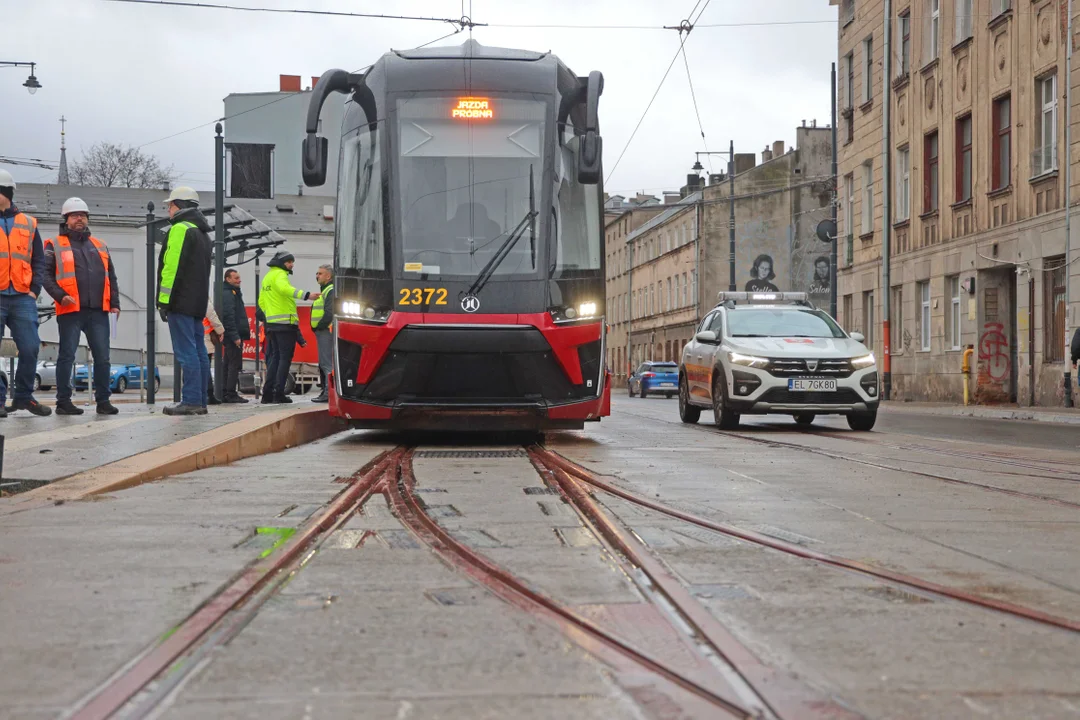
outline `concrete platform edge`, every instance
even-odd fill
[[[34,505],[76,500],[133,487],[171,476],[230,463],[246,458],[276,452],[320,439],[345,429],[346,423],[333,417],[323,408],[307,408],[260,414],[84,472],[70,476],[41,487],[0,501],[0,515],[25,509],[27,505]]]
[[[1038,410],[1023,408],[999,408],[979,406],[929,407],[910,404],[890,403],[882,407],[888,412],[915,414],[967,417],[1006,420],[1029,421],[1062,424],[1080,424],[1080,413],[1056,412],[1052,410]]]

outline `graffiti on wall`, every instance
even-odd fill
[[[1008,378],[1010,369],[1009,341],[1004,331],[1004,324],[997,322],[986,322],[983,327],[979,342],[979,358],[983,365],[987,377],[994,383],[1002,383]]]

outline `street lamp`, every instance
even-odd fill
[[[730,210],[729,219],[729,291],[736,292],[736,261],[735,238],[735,189],[734,184],[735,170],[734,149],[733,140],[729,146],[729,151],[695,151],[695,164],[690,168],[698,174],[704,169],[700,162],[700,155],[729,155],[728,175],[729,183],[729,206]],[[701,275],[697,272],[698,293],[700,299],[700,289],[702,282]],[[697,262],[700,263],[700,246],[697,255]],[[701,227],[699,223],[698,237],[700,243]],[[702,191],[702,203],[704,196]]]
[[[36,77],[35,73],[36,63],[32,62],[18,62],[0,61],[0,67],[31,67],[30,74],[27,79],[23,84],[31,95],[35,94],[42,86]]]

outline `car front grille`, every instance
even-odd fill
[[[813,376],[820,377],[846,378],[853,374],[849,359],[820,359],[814,360],[782,358],[771,358],[766,370],[775,377],[784,378]],[[810,369],[810,364],[816,363],[816,369]]]

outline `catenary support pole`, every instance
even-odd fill
[[[213,299],[215,311],[223,306],[223,293],[226,232],[224,225],[224,141],[221,123],[217,123],[215,128],[216,132],[215,143],[215,257],[213,279]],[[221,346],[214,351],[214,362],[212,370],[214,374],[214,394],[219,401],[223,398],[224,370]],[[223,345],[224,335],[221,340]]]
[[[729,291],[736,292],[736,256],[735,233],[735,176],[736,168],[733,139],[729,145],[729,155],[730,159],[729,172],[729,206],[730,210],[729,217]],[[701,279],[699,276],[698,283],[700,288]],[[698,293],[700,298],[700,289]]]
[[[1064,348],[1067,359],[1065,366],[1063,381],[1064,385],[1064,402],[1066,407],[1073,407],[1074,403],[1071,377],[1070,320],[1072,309],[1070,305],[1071,295],[1070,291],[1072,270],[1071,215],[1071,199],[1072,195],[1071,178],[1072,157],[1071,148],[1071,88],[1072,82],[1071,69],[1073,49],[1073,1],[1067,0],[1067,36],[1065,84],[1065,141],[1064,162],[1065,192],[1065,293]]]
[[[260,289],[260,258],[262,251],[260,250],[256,252],[255,261],[255,302],[254,325],[255,353],[255,380],[254,384],[256,397],[261,396],[262,378],[261,374],[260,323],[258,317],[258,304]]]
[[[633,257],[634,247],[633,241],[629,240],[626,243],[628,255],[628,301],[627,346],[626,365],[627,375],[627,381],[629,381],[629,376],[632,372],[633,363],[632,354],[632,332],[634,316],[633,279],[633,267],[634,261]]]
[[[883,320],[882,325],[882,345],[883,349],[882,368],[882,399],[891,400],[891,271],[891,182],[891,114],[891,24],[892,0],[884,0],[882,95],[882,126],[883,130],[882,157],[882,254],[881,287]]]
[[[155,238],[156,226],[154,211],[154,203],[148,201],[146,219],[146,297],[145,301],[146,313],[146,373],[148,378],[154,378],[156,374],[156,340],[157,304],[156,300],[157,290],[157,276]],[[147,405],[155,405],[155,393],[154,383],[147,381]]]
[[[836,63],[832,63],[831,82],[831,158],[833,191],[831,217],[834,229],[837,227],[837,215],[839,195],[837,151],[837,72]],[[837,315],[838,249],[839,232],[835,231],[830,253],[830,316],[835,319]]]

